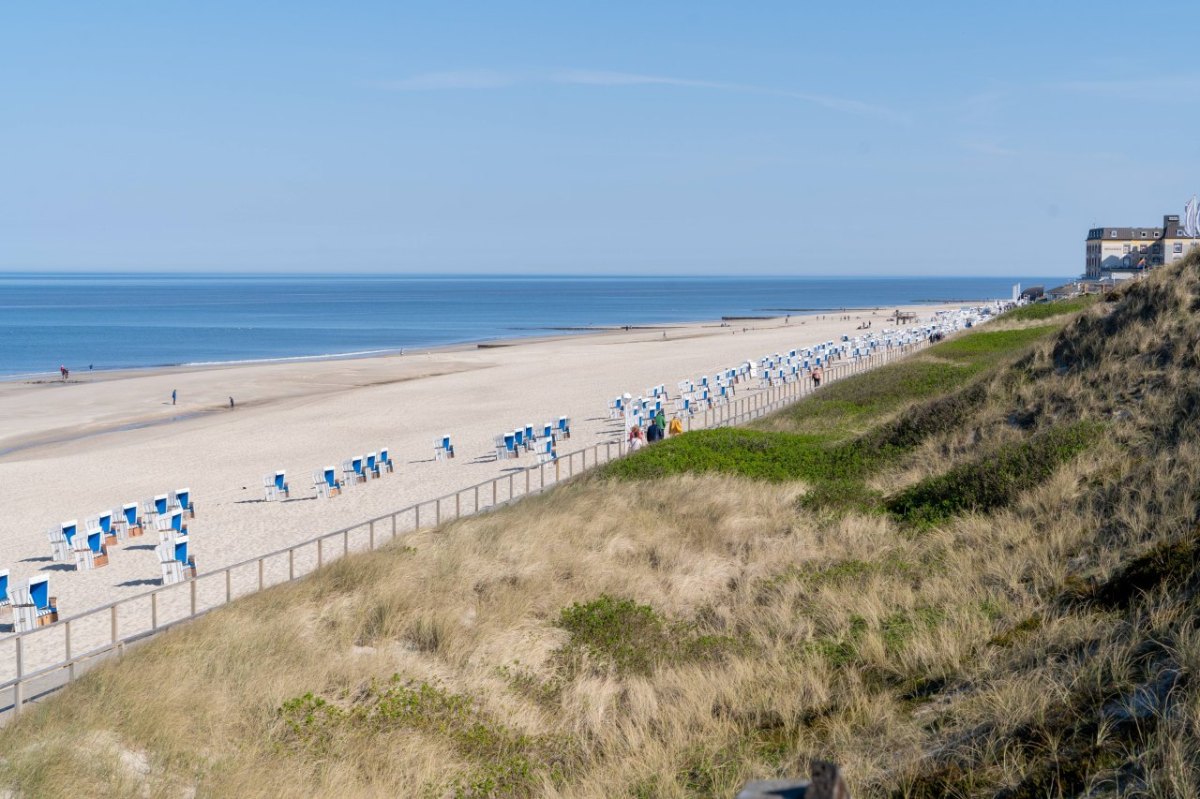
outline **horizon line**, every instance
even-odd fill
[[[332,273],[325,271],[288,271],[278,270],[256,271],[153,270],[143,269],[10,269],[0,266],[0,276],[146,276],[167,277],[174,276],[226,278],[237,277],[307,277],[332,279],[347,278],[395,277],[444,278],[574,278],[587,279],[604,278],[623,279],[656,278],[705,279],[714,278],[731,280],[792,278],[797,279],[900,279],[923,278],[995,279],[1017,277],[1048,277],[1078,279],[1078,275],[1036,275],[916,273],[856,273],[833,275],[814,273],[755,273],[732,275],[721,273],[658,273],[636,272],[625,273],[577,272],[456,272],[360,271]]]

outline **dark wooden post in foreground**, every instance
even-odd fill
[[[734,799],[850,799],[850,795],[837,765],[831,762],[815,760],[811,762],[812,780],[766,780],[747,783]]]

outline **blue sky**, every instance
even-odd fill
[[[1200,71],[1194,60],[1196,10],[1193,4],[1040,3],[669,3],[113,2],[6,3],[0,11],[0,269],[699,274],[1073,274],[1082,270],[1084,235],[1092,225],[1154,225],[1199,189]]]

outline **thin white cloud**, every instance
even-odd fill
[[[385,88],[396,91],[464,90],[505,88],[518,85],[543,83],[595,87],[664,86],[771,96],[801,101],[841,112],[875,117],[897,122],[909,122],[907,117],[886,107],[852,99],[816,93],[800,92],[732,82],[690,79],[667,76],[596,70],[566,69],[536,73],[501,72],[486,70],[463,70],[422,74],[383,84]]]
[[[399,80],[383,83],[384,88],[396,91],[426,91],[488,89],[501,88],[513,85],[519,81],[518,77],[512,74],[488,70],[458,70],[452,71],[426,73]]]

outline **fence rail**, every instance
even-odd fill
[[[0,699],[0,714],[19,714],[26,703],[63,687],[104,658],[121,654],[124,648],[248,595],[308,575],[333,560],[354,552],[369,552],[400,537],[453,520],[495,509],[544,490],[628,454],[625,440],[598,443],[558,456],[555,460],[522,469],[281,549],[198,575],[182,583],[163,586],[61,619],[56,623],[0,639],[0,646],[10,647],[6,670],[0,670],[0,677],[10,675],[0,686],[11,698],[7,705]],[[761,389],[687,417],[686,430],[741,425],[780,409],[812,393],[815,388],[810,377],[804,375],[790,382]],[[880,366],[928,346],[924,340],[879,350],[869,356],[832,362],[824,370],[826,384]]]

